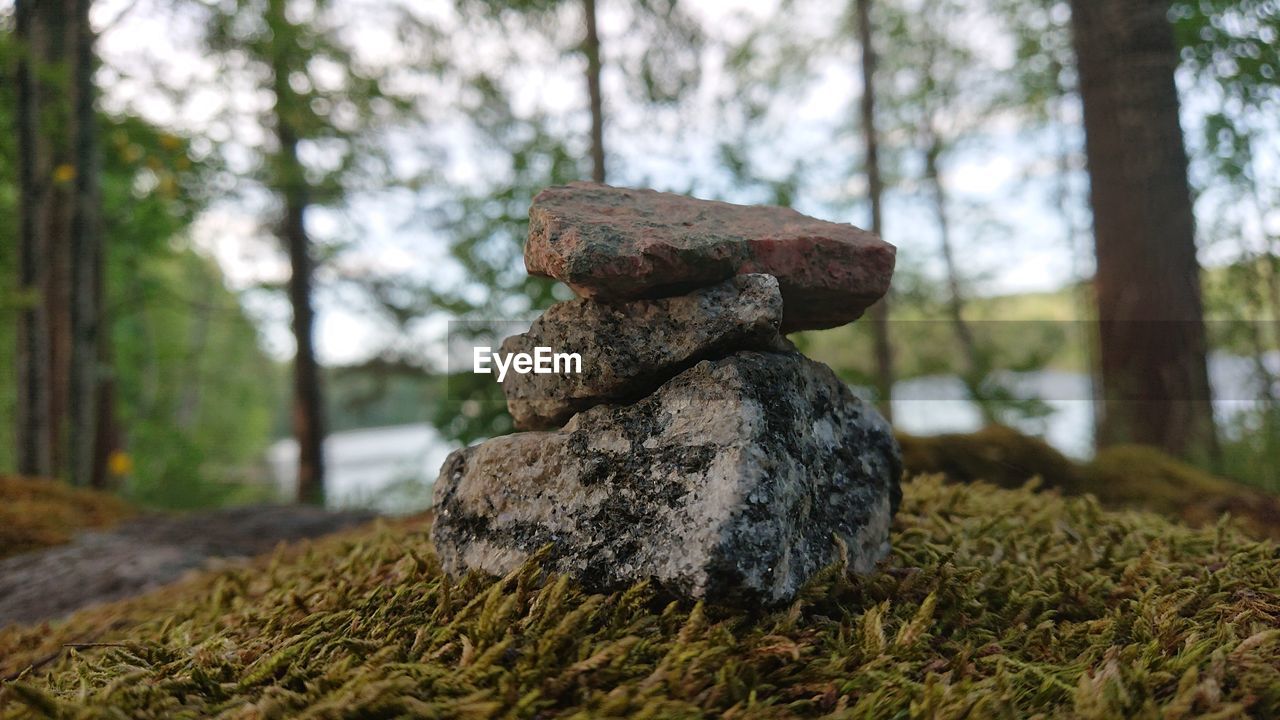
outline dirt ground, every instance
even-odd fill
[[[0,560],[0,627],[60,618],[82,607],[135,595],[176,580],[189,572],[270,552],[277,544],[324,535],[373,520],[376,514],[365,511],[331,511],[298,505],[239,508],[174,516],[145,516],[126,522],[110,530],[83,533],[67,544]]]

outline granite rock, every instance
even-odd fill
[[[500,347],[503,354],[534,352],[537,347],[579,354],[583,361],[581,372],[507,374],[502,384],[509,411],[518,429],[545,429],[561,426],[575,413],[606,402],[629,402],[643,397],[682,370],[703,359],[722,357],[733,351],[747,349],[781,350],[786,342],[778,331],[783,305],[776,278],[751,273],[682,296],[615,303],[578,299],[552,305],[525,333],[507,338]]]
[[[895,248],[875,235],[848,224],[820,221],[787,208],[736,205],[647,190],[635,190],[588,183],[546,188],[534,200],[530,210],[530,233],[525,248],[525,266],[531,274],[550,277],[568,284],[580,297],[622,299],[678,295],[744,273],[767,273],[779,279],[785,305],[783,332],[834,327],[854,321],[888,290],[895,263]]]
[[[454,575],[471,569],[499,575],[518,567],[534,552],[549,545],[545,569],[569,574],[591,590],[611,590],[648,578],[675,595],[721,602],[771,605],[788,601],[813,574],[836,558],[836,537],[846,544],[851,568],[867,573],[887,553],[890,522],[900,500],[900,453],[889,427],[873,408],[854,397],[829,368],[795,353],[746,351],[696,364],[638,402],[627,406],[601,405],[574,416],[563,429],[507,435],[453,453],[445,463],[433,491],[437,517],[432,533],[443,568]]]

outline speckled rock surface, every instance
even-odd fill
[[[525,333],[505,339],[501,353],[531,353],[540,346],[582,355],[582,373],[508,374],[502,384],[509,411],[518,429],[547,429],[561,426],[575,413],[606,402],[628,402],[647,395],[671,377],[702,359],[720,357],[740,349],[782,350],[787,341],[778,332],[783,306],[777,280],[765,274],[740,275],[717,285],[677,297],[606,304],[581,298],[552,305]]]
[[[601,405],[577,415],[561,430],[506,435],[454,453],[445,463],[435,487],[436,521],[432,535],[443,567],[454,574],[471,568],[498,575],[519,566],[531,553],[550,543],[546,569],[570,574],[591,589],[607,590],[650,578],[675,595],[726,602],[774,604],[790,600],[807,579],[835,558],[837,535],[847,544],[851,568],[865,573],[887,552],[890,520],[900,500],[900,456],[889,427],[871,407],[855,398],[830,369],[797,353],[741,352],[717,361],[703,361],[670,380],[651,395],[630,406]]]
[[[895,263],[895,248],[875,235],[848,224],[820,221],[787,208],[736,205],[647,190],[634,190],[587,183],[545,188],[533,201],[525,260],[528,272],[564,281],[581,297],[624,299],[678,295],[743,273],[766,273],[778,277],[785,303],[784,332],[834,327],[851,322],[888,290]]]

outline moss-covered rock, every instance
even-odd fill
[[[1229,523],[1197,531],[1150,514],[1103,511],[1094,499],[945,483],[934,476],[909,483],[895,523],[893,553],[877,574],[858,578],[831,567],[808,585],[790,606],[769,614],[668,602],[643,585],[610,595],[587,595],[560,578],[544,578],[536,561],[498,581],[471,577],[453,584],[440,573],[424,526],[379,528],[282,552],[256,565],[204,576],[163,592],[78,615],[61,625],[0,631],[0,676],[18,675],[0,690],[0,717],[559,717],[741,718],[842,717],[1280,717],[1280,550],[1271,542],[1254,542]]]
[[[1198,526],[1214,523],[1225,513],[1241,521],[1253,534],[1280,539],[1280,498],[1207,473],[1168,456],[1154,448],[1136,445],[1123,445],[1100,450],[1092,462],[1083,468],[1088,490],[1105,505],[1144,508]]]
[[[102,492],[74,488],[64,483],[46,479],[0,475],[0,558],[67,542],[79,530],[107,527],[134,513],[121,499]]]
[[[1149,446],[1125,445],[1100,450],[1093,461],[1079,465],[1043,441],[1003,426],[990,426],[974,433],[922,436],[898,435],[908,475],[939,473],[956,482],[986,481],[1007,488],[1021,487],[1035,477],[1042,489],[1055,489],[1069,495],[1093,494],[1107,508],[1148,510],[1197,526],[1214,524],[1226,513],[1240,521],[1253,536],[1280,539],[1280,497],[1207,473]]]
[[[954,481],[969,482],[981,480],[1006,488],[1017,488],[1024,485],[1033,477],[1039,477],[1043,487],[1060,489],[1064,492],[1078,494],[1083,490],[1083,479],[1080,469],[1075,463],[1041,439],[1025,435],[1007,426],[992,425],[973,433],[963,433],[916,436],[898,433],[904,463],[908,476],[923,474],[941,474]]]

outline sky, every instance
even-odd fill
[[[968,278],[981,281],[985,295],[1051,290],[1091,273],[1083,244],[1088,222],[1082,208],[1085,180],[1079,168],[1070,178],[1070,211],[1077,217],[1076,236],[1070,236],[1052,202],[1053,162],[1059,137],[1024,135],[997,118],[986,134],[959,147],[947,160],[943,172],[957,215],[957,256]],[[271,98],[222,74],[199,52],[194,18],[164,0],[97,0],[92,18],[100,33],[105,108],[116,111],[128,108],[161,125],[254,144],[262,131],[253,122],[226,120],[228,114],[245,118],[269,104]],[[612,114],[606,139],[616,184],[649,184],[660,188],[709,187],[722,199],[752,202],[752,194],[727,185],[715,165],[716,147],[726,134],[714,109],[724,91],[723,54],[713,47],[701,54],[702,83],[683,109],[657,117],[641,113],[627,97],[631,90],[617,69],[606,64],[604,95]],[[800,197],[797,209],[827,219],[866,225],[865,209],[828,200],[863,193],[862,177],[845,169],[857,159],[854,140],[831,141],[832,128],[844,122],[861,87],[855,52],[845,62],[832,60],[816,65],[819,80],[766,129],[767,142],[757,149],[765,164],[797,159],[830,164],[828,192],[819,187]],[[450,266],[447,239],[427,222],[411,222],[421,199],[401,193],[362,199],[347,211],[360,227],[340,261],[347,273],[411,272],[449,282],[457,278]],[[261,231],[265,200],[250,193],[212,207],[198,219],[190,238],[197,248],[217,259],[233,290],[287,279],[288,265],[273,241]],[[588,112],[579,59],[529,37],[525,64],[504,68],[524,94],[517,101],[557,111],[585,135]],[[371,320],[351,294],[328,290],[318,296],[318,355],[328,364],[356,363],[382,344],[391,329]],[[905,191],[887,198],[886,239],[899,247],[899,262],[940,279],[939,241],[927,208]],[[774,3],[755,0],[715,0],[689,4],[706,29],[731,39],[749,25],[741,18],[766,17]],[[249,293],[244,303],[262,326],[265,349],[281,359],[292,354],[288,307],[280,297]],[[375,3],[348,0],[358,52],[389,61],[388,24]],[[432,126],[460,149],[451,157],[448,174],[462,182],[483,172],[480,151],[468,155],[468,136],[446,123]],[[605,47],[636,52],[627,14],[616,3],[603,2],[600,28]],[[960,28],[994,68],[1012,63],[1012,45],[975,23]],[[316,212],[309,219],[311,230],[320,236],[344,232],[343,216]],[[158,81],[178,88],[198,88],[182,104],[154,91]],[[490,49],[481,44],[467,49],[477,63],[488,63]],[[438,0],[420,6],[447,18],[451,4]],[[1069,129],[1065,141],[1079,147],[1080,131]],[[830,21],[818,16],[794,18],[799,24]],[[429,162],[405,149],[403,162]],[[1078,119],[1078,109],[1067,105],[1064,117]],[[249,156],[230,159],[248,166]]]

